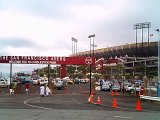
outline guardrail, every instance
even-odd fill
[[[140,95],[141,100],[142,99],[145,99],[153,101],[159,101],[160,103],[160,97],[156,97],[148,96]]]

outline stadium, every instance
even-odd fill
[[[117,65],[121,65],[123,68],[123,72],[127,75],[129,75],[133,77],[138,77],[143,78],[141,77],[146,76],[150,78],[157,77],[158,65],[158,42],[146,42],[142,43],[138,43],[121,45],[112,47],[97,49],[89,51],[80,52],[75,55],[80,56],[93,56],[98,60],[102,58],[103,58],[103,65],[106,69],[106,67],[109,67],[113,70],[106,71],[105,69],[105,73],[111,74],[111,76],[116,74],[117,72],[117,70],[115,70]]]

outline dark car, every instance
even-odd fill
[[[23,85],[27,83],[33,83],[33,80],[29,79],[23,79],[21,82],[22,86]]]

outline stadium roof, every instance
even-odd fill
[[[143,44],[141,43],[137,43],[137,51],[136,48],[136,43],[132,44],[129,44],[117,46],[105,48],[98,49],[94,50],[94,56],[97,58],[102,58],[106,59],[118,57],[126,57],[124,56],[133,57],[154,57],[158,56],[158,42],[150,42],[148,45],[148,42],[144,42]],[[76,54],[79,56],[90,56],[90,51],[83,51],[85,52],[80,52]]]

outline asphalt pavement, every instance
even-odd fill
[[[160,104],[156,102],[152,103],[148,101],[141,100],[142,111],[136,111],[137,99],[138,101],[139,97],[126,93],[124,95],[120,92],[118,96],[111,96],[111,92],[107,91],[95,91],[95,94],[93,96],[93,102],[96,104],[92,104],[88,102],[89,94],[89,84],[76,84],[74,85],[68,85],[68,89],[62,90],[55,90],[53,95],[42,97],[40,97],[39,92],[39,86],[31,86],[30,92],[28,95],[25,93],[24,86],[22,86],[21,93],[12,95],[9,95],[8,90],[4,88],[0,88],[0,119],[3,120],[22,120],[20,119],[27,120],[55,120],[53,119],[60,120],[91,120],[89,119],[96,120],[158,120],[160,116]],[[117,101],[117,108],[112,107],[114,97]],[[101,105],[96,105],[97,99],[100,96]]]

